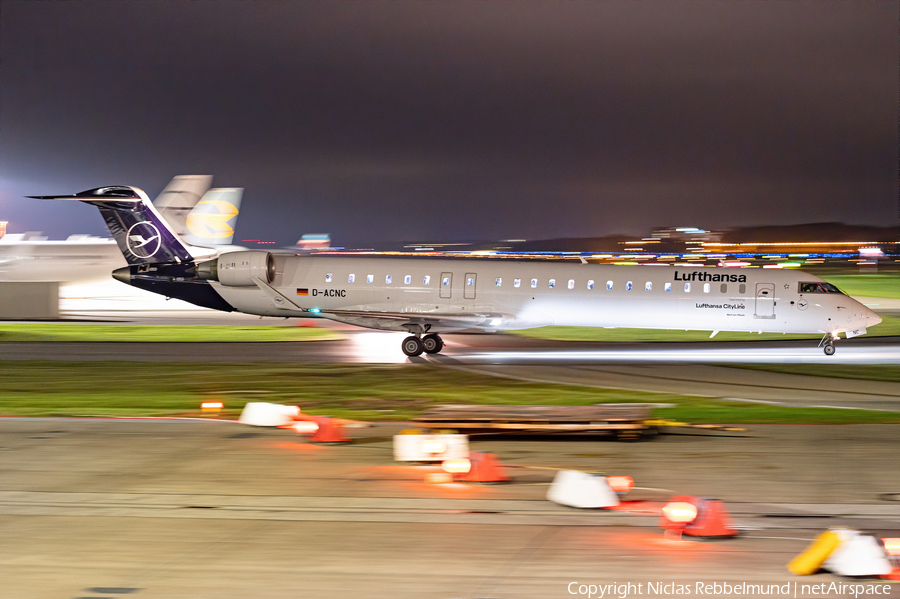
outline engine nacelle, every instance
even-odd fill
[[[216,281],[226,286],[255,286],[254,277],[260,279],[266,283],[271,283],[275,276],[275,263],[274,258],[270,253],[261,251],[238,251],[223,254],[216,259],[198,264],[197,269],[199,278]]]

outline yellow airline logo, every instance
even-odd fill
[[[199,238],[213,240],[231,237],[235,233],[230,221],[238,215],[238,210],[235,206],[228,202],[217,200],[201,200],[196,207],[201,210],[194,210],[187,217],[186,224],[189,231],[195,236]]]

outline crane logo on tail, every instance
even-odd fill
[[[136,223],[130,227],[126,235],[127,247],[132,254],[139,258],[149,258],[156,254],[161,245],[161,235],[156,226],[149,222],[144,221]]]

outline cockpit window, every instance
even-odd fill
[[[831,284],[826,282],[799,282],[799,293],[842,293],[838,288]]]

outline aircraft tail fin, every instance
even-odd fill
[[[189,245],[203,247],[213,247],[231,244],[238,215],[243,192],[243,188],[220,188],[209,190],[186,217],[186,231],[182,237]]]
[[[166,263],[176,263],[192,261],[193,257],[188,248],[173,231],[142,190],[129,186],[107,186],[69,195],[41,196],[27,196],[36,199],[77,200],[98,207],[111,233],[128,263],[132,265]]]

